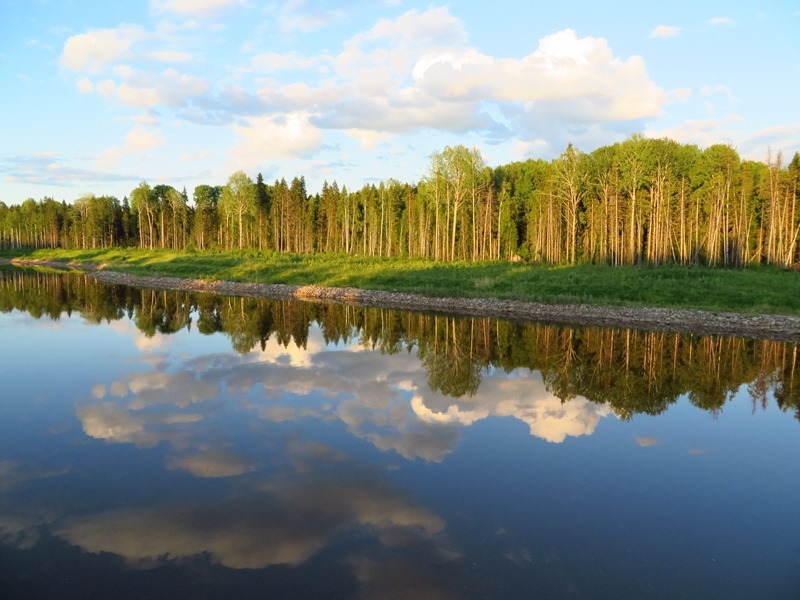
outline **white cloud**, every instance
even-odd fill
[[[413,71],[418,85],[436,97],[452,99],[493,100],[515,102],[561,102],[565,100],[579,100],[568,107],[569,112],[580,111],[578,118],[604,121],[633,120],[656,116],[665,97],[664,92],[649,79],[642,57],[634,56],[624,61],[614,57],[606,41],[599,38],[578,38],[574,30],[565,30],[542,38],[536,50],[521,59],[496,59],[473,50],[460,53],[448,53],[420,61]]]
[[[278,19],[279,26],[284,32],[289,33],[297,32],[306,34],[311,33],[326,27],[332,23],[343,18],[345,14],[343,10],[317,6],[317,2],[308,2],[308,0],[288,0],[281,9]]]
[[[136,71],[127,71],[128,75],[125,82],[118,85],[116,89],[116,97],[123,104],[142,107],[151,107],[165,105],[175,107],[183,105],[189,99],[203,94],[210,86],[209,82],[197,77],[181,73],[171,68],[159,73],[148,73]]]
[[[713,17],[708,19],[708,23],[713,26],[722,25],[733,25],[734,23],[732,18],[728,17]]]
[[[467,41],[467,34],[462,21],[450,13],[447,7],[431,8],[420,13],[417,9],[410,10],[396,19],[381,19],[369,30],[363,34],[355,36],[348,44],[357,45],[365,41],[371,42],[392,40],[402,42],[403,46],[414,45],[428,47],[458,45]]]
[[[172,14],[185,17],[206,18],[217,16],[230,9],[244,4],[242,0],[150,0],[150,7],[157,14]]]
[[[95,86],[98,94],[105,97],[110,97],[114,95],[116,89],[116,85],[114,81],[110,79],[105,79],[98,82]]]
[[[670,98],[676,101],[684,102],[688,100],[692,93],[692,88],[677,88],[679,89],[670,90],[669,94]]]
[[[738,138],[737,131],[731,127],[742,120],[740,116],[735,114],[731,114],[725,117],[709,119],[689,119],[673,127],[661,129],[645,129],[644,136],[654,138],[668,138],[686,144],[695,144],[701,147],[707,147],[716,143],[723,143]]]
[[[151,109],[142,113],[131,118],[132,122],[138,125],[150,126],[154,126],[158,124],[158,113]]]
[[[117,164],[126,157],[148,151],[166,144],[166,140],[161,134],[159,130],[150,130],[137,123],[125,136],[123,145],[109,148],[100,155],[97,161],[99,165],[106,166]],[[135,345],[144,352],[150,352],[154,349],[159,347],[163,341],[162,336],[154,336],[149,338],[140,332],[133,336]]]
[[[323,130],[337,130],[357,140],[363,149],[372,150],[395,134],[429,130],[459,133],[475,132],[494,143],[518,139],[549,139],[551,148],[559,148],[564,137],[576,143],[606,143],[619,137],[622,123],[640,130],[644,120],[656,116],[670,97],[650,79],[640,56],[616,57],[604,38],[580,37],[570,29],[542,37],[532,52],[520,57],[496,57],[469,46],[464,23],[444,6],[425,10],[411,9],[392,19],[385,18],[345,41],[337,53],[306,56],[298,52],[264,52],[249,59],[246,71],[264,73],[273,78],[248,81],[239,73],[216,90],[200,76],[169,69],[159,73],[140,69],[141,61],[187,61],[193,57],[178,46],[152,47],[173,33],[162,28],[150,33],[130,25],[93,33],[101,41],[117,36],[122,40],[101,58],[80,49],[88,45],[80,35],[65,46],[63,62],[77,68],[108,69],[114,78],[93,83],[93,90],[126,105],[151,108],[172,107],[178,119],[206,125],[231,125],[240,140],[228,150],[234,168],[251,168],[264,159],[307,158],[323,146]],[[318,3],[291,0],[272,13],[291,31],[308,31],[340,17],[339,12]],[[174,13],[189,9],[189,3],[155,2],[154,10]],[[204,13],[216,3],[202,3],[198,10]]]
[[[157,131],[148,130],[143,127],[136,125],[125,135],[126,147],[133,151],[140,151],[147,150],[161,146],[165,144],[165,140],[161,134]]]
[[[699,91],[700,95],[723,95],[730,101],[734,102],[737,100],[730,87],[722,84],[719,84],[715,86],[706,85],[702,86]]]
[[[518,141],[513,148],[512,151],[517,160],[525,160],[529,158],[537,158],[550,153],[551,147],[547,140],[541,139],[535,139],[531,141]]]
[[[680,31],[680,28],[674,26],[660,25],[651,31],[648,37],[653,39],[664,38],[669,38],[677,36]]]
[[[50,45],[37,39],[29,39],[24,43],[28,46],[35,47],[40,47],[44,49],[51,50],[52,48]]]
[[[121,25],[114,29],[105,29],[91,30],[87,32],[69,37],[65,43],[60,60],[60,66],[75,71],[86,71],[90,73],[96,73],[100,72],[113,63],[130,55],[131,46],[136,42],[146,38],[147,34],[142,27],[134,25]]]
[[[785,160],[789,160],[794,153],[800,148],[800,122],[762,128],[743,137],[738,143],[739,149],[743,157],[751,160],[766,161],[769,154],[774,158],[778,152],[782,152]]]
[[[94,84],[88,78],[84,77],[78,81],[76,85],[80,93],[84,94],[88,94],[94,92]]]
[[[364,150],[374,150],[378,144],[385,142],[391,139],[392,135],[388,133],[361,129],[350,129],[345,131],[346,134],[359,142]]]
[[[122,174],[99,171],[68,165],[60,158],[49,154],[42,154],[33,156],[15,156],[0,161],[0,165],[6,174],[5,180],[12,183],[21,183],[35,185],[69,186],[76,182],[102,182],[123,181],[127,182],[141,180],[141,176],[136,174]]]
[[[248,118],[233,126],[234,132],[243,139],[232,150],[232,157],[234,164],[242,168],[249,168],[255,166],[265,159],[274,159],[310,156],[320,148],[323,139],[320,130],[309,122],[309,114],[296,112],[281,116],[268,116]]]

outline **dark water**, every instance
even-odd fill
[[[5,270],[0,281],[0,598],[800,598],[800,353],[795,345],[726,337],[700,337],[595,328],[576,329],[475,318],[458,318],[343,306],[217,297],[104,286],[80,276]]]

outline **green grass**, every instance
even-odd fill
[[[65,261],[106,263],[108,268],[133,274],[155,275],[302,285],[306,284],[419,293],[432,296],[483,297],[554,303],[580,303],[602,305],[674,307],[757,313],[800,314],[800,274],[775,267],[756,267],[734,270],[671,266],[647,267],[613,267],[596,265],[552,266],[500,262],[472,263],[437,263],[430,261],[360,257],[343,255],[298,255],[251,252],[183,252],[163,250],[110,249],[85,251],[68,250],[2,251],[0,256]]]

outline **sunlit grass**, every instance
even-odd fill
[[[232,252],[111,249],[107,250],[41,250],[33,252],[5,251],[1,255],[86,263],[105,263],[109,269],[138,274],[299,285],[314,284],[328,286],[421,293],[434,296],[485,297],[554,303],[579,303],[609,305],[678,307],[723,311],[800,314],[800,274],[775,267],[758,267],[734,270],[671,266],[647,267],[614,267],[598,265],[552,266],[501,262],[481,263],[437,263],[430,261],[323,254],[309,255],[278,254],[273,252]]]

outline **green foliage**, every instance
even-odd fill
[[[791,265],[800,262],[800,154],[796,154],[786,166],[780,154],[764,163],[742,161],[734,148],[717,143],[704,150],[667,139],[650,139],[636,134],[627,140],[585,154],[571,145],[553,161],[531,160],[488,168],[479,150],[458,145],[432,153],[427,174],[416,184],[386,181],[352,190],[325,182],[320,193],[309,195],[303,175],[279,180],[269,187],[259,173],[255,183],[242,171],[232,174],[225,186],[199,185],[194,191],[194,206],[190,206],[186,195],[169,185],[141,183],[130,193],[130,203],[103,196],[87,196],[69,204],[29,199],[18,206],[0,206],[0,247],[102,248],[117,245],[146,248],[250,250],[308,254],[321,252],[370,257],[402,257],[446,262],[531,261],[552,264],[663,265],[741,267],[753,264]]]

